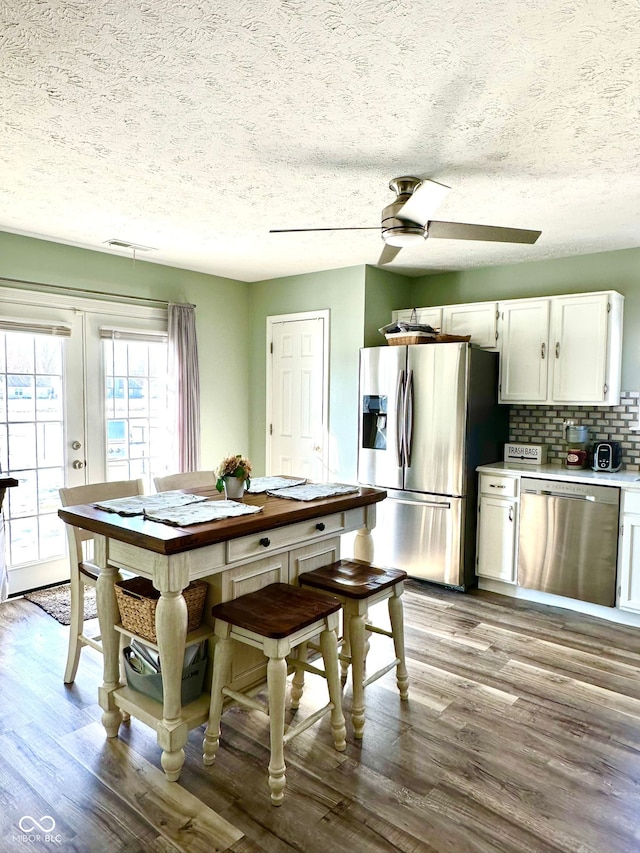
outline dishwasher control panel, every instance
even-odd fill
[[[620,491],[619,487],[588,483],[580,483],[565,481],[523,477],[521,481],[521,494],[530,494],[549,495],[595,501],[599,503],[605,503],[618,504],[620,499]]]

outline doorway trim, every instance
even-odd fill
[[[323,373],[322,404],[323,440],[321,461],[323,471],[329,471],[329,377],[330,309],[320,309],[320,310],[268,316],[266,320],[266,410],[265,437],[265,456],[266,470],[271,472],[271,453],[272,447],[271,430],[273,411],[272,407],[273,367],[272,353],[273,349],[273,326],[277,323],[319,319],[323,320],[323,341],[322,364]]]

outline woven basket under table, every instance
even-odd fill
[[[143,638],[155,643],[157,639],[155,621],[156,609],[160,593],[153,586],[150,580],[139,576],[115,582],[116,596],[123,628]],[[188,632],[197,629],[201,622],[208,585],[205,581],[193,581],[183,591],[188,613]]]

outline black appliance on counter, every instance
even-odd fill
[[[593,470],[603,472],[616,472],[621,468],[622,462],[622,450],[620,442],[616,441],[599,441],[594,444],[593,453],[593,462],[592,466]]]

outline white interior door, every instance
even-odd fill
[[[327,480],[328,457],[328,312],[268,318],[269,368],[267,374],[267,474],[288,474],[305,477],[315,481]]]

